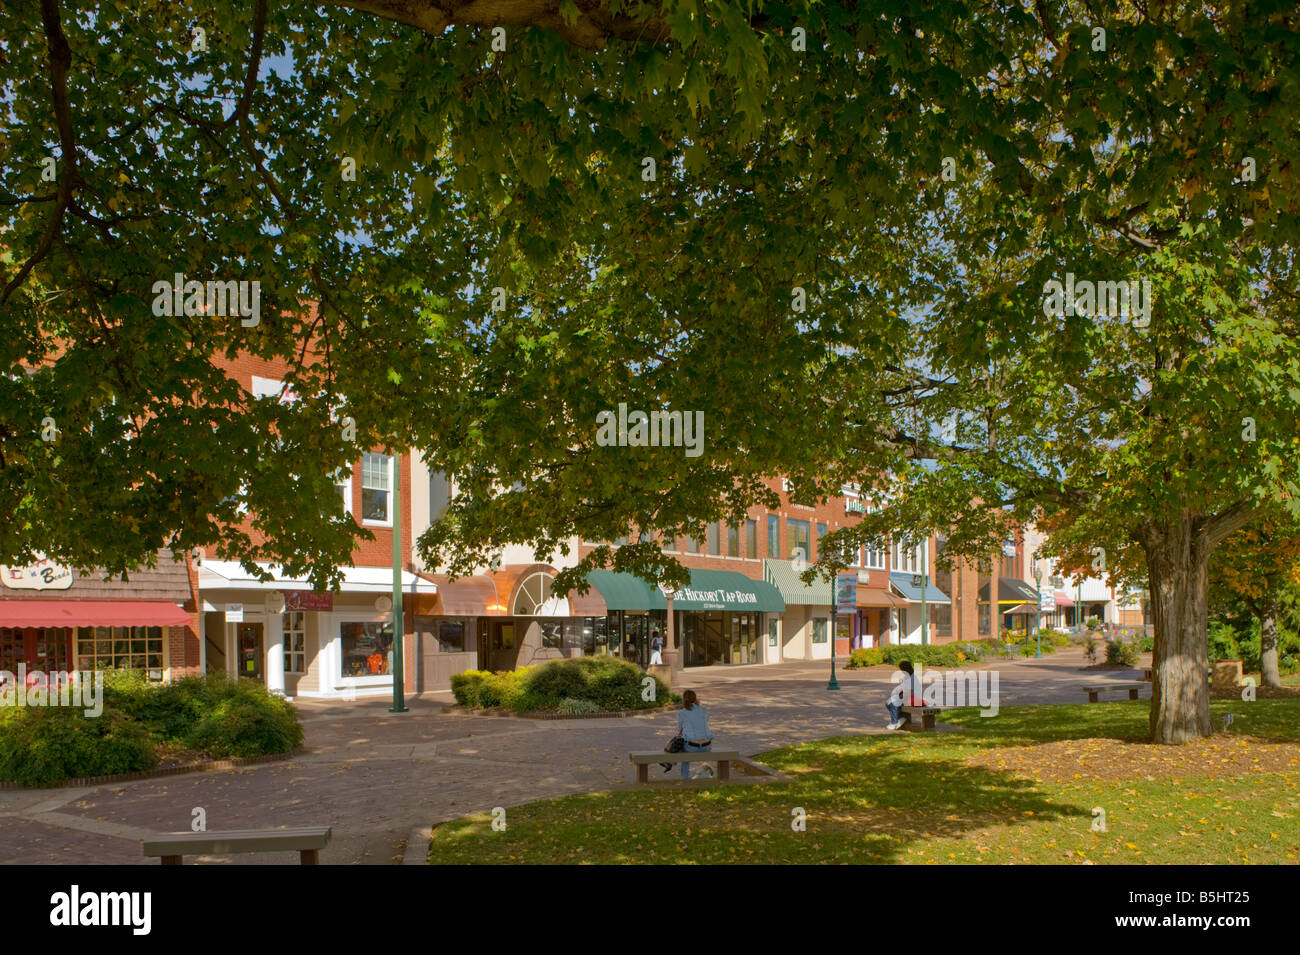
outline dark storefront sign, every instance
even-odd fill
[[[310,591],[289,591],[284,594],[286,611],[310,611],[333,612],[333,593],[318,593]]]

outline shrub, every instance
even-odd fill
[[[1072,640],[1070,635],[1064,632],[1050,628],[1046,628],[1041,631],[1041,638],[1045,644],[1049,642],[1054,646],[1067,646],[1071,644]]]
[[[1154,635],[1142,635],[1138,641],[1138,648],[1139,652],[1154,652]]]
[[[1134,647],[1117,641],[1108,641],[1106,648],[1106,663],[1115,664],[1132,667],[1136,661],[1136,651]]]
[[[107,711],[97,718],[87,718],[80,709],[59,707],[23,707],[11,712],[0,726],[0,779],[38,786],[48,786],[71,778],[119,774],[147,770],[158,763],[154,740],[145,728],[122,713]]]
[[[1089,633],[1085,638],[1083,642],[1085,657],[1091,666],[1097,663],[1098,646],[1097,642]]]
[[[600,707],[592,701],[575,698],[566,698],[561,700],[558,706],[558,712],[568,715],[577,715],[598,712]]]
[[[518,712],[557,711],[565,700],[583,700],[596,705],[596,711],[614,711],[654,707],[676,699],[664,683],[655,677],[655,691],[653,700],[642,700],[643,682],[648,675],[635,664],[612,656],[599,656],[554,660],[544,664],[501,673],[469,671],[452,676],[452,692],[460,705],[479,708],[508,707]]]
[[[904,660],[930,667],[958,667],[974,661],[969,658],[962,659],[963,649],[955,644],[937,645],[889,645],[880,649],[883,663],[896,666]]]
[[[859,648],[852,651],[849,660],[846,664],[847,668],[855,668],[875,666],[883,663],[883,649],[879,647],[871,647],[869,648]]]
[[[302,743],[303,733],[292,704],[271,693],[260,683],[249,680],[208,679],[172,686],[168,695],[174,712],[195,711],[199,718],[183,732],[178,741],[187,748],[198,750],[214,758],[256,756],[290,751]]]

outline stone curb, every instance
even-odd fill
[[[300,747],[290,752],[253,757],[212,760],[178,766],[132,773],[73,778],[47,786],[34,786],[11,781],[0,781],[0,790],[49,790],[70,787],[96,786],[110,783],[149,779],[196,772],[223,770],[287,759],[303,754],[308,751]]]

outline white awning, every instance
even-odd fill
[[[238,562],[206,559],[200,563],[198,568],[200,591],[224,589],[252,590],[265,592],[288,589],[313,589],[308,578],[283,576],[276,565],[258,564],[273,575],[273,580],[263,582],[253,578]],[[344,567],[343,581],[339,589],[340,593],[391,593],[393,580],[391,567]],[[401,576],[403,593],[432,595],[438,593],[436,584],[403,570]]]

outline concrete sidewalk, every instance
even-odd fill
[[[291,759],[234,770],[191,774],[85,788],[0,791],[0,863],[142,863],[140,840],[151,832],[189,830],[194,807],[204,808],[209,830],[314,825],[333,826],[333,840],[320,856],[323,864],[389,864],[399,861],[410,830],[465,815],[571,793],[605,789],[634,779],[627,752],[660,746],[675,732],[675,716],[671,711],[622,719],[536,720],[448,713],[449,692],[410,700],[410,713],[388,714],[389,701],[300,704],[307,751]],[[842,690],[828,693],[829,661],[685,671],[681,686],[695,689],[708,709],[718,743],[750,755],[795,743],[837,735],[883,732],[892,669],[836,670]],[[1000,706],[1085,701],[1078,685],[1089,680],[1080,650],[1070,648],[1042,658],[994,662],[978,667],[999,671]],[[235,864],[296,864],[296,853],[203,858]],[[1138,671],[1106,672],[1106,677],[1133,679]]]

